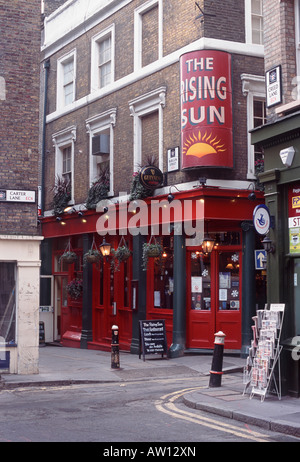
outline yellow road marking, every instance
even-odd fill
[[[220,422],[220,421],[190,412],[181,410],[175,406],[174,401],[175,401],[182,396],[187,393],[198,390],[200,388],[208,388],[206,387],[198,387],[194,388],[189,388],[168,394],[161,397],[161,400],[156,401],[156,408],[161,412],[170,415],[175,418],[179,418],[190,422],[205,426],[213,429],[231,434],[240,437],[260,442],[267,442],[268,436],[257,432],[246,429],[242,429],[234,425]]]

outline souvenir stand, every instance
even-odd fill
[[[283,321],[285,304],[271,304],[270,309],[258,310],[257,315],[253,317],[254,325],[252,326],[253,334],[253,338],[243,375],[244,393],[251,386],[250,399],[255,395],[259,395],[263,402],[272,382],[274,385],[274,390],[280,400],[281,398],[281,378],[280,363],[279,359],[282,348],[280,345],[280,339]],[[274,370],[277,363],[278,365],[278,374],[276,378]]]

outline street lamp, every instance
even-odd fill
[[[99,247],[100,250],[103,257],[108,257],[110,254],[111,248],[111,244],[106,242],[105,239],[104,237],[102,243]]]

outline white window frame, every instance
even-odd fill
[[[253,44],[252,32],[253,31],[252,26],[252,13],[251,0],[245,0],[245,29],[246,39],[246,43],[251,44],[252,44],[255,46],[263,46],[263,44]]]
[[[91,93],[100,89],[105,88],[110,84],[114,82],[115,78],[115,25],[113,24],[107,28],[99,33],[92,37],[91,44]],[[101,87],[99,83],[99,44],[109,37],[111,38],[111,76],[110,83],[106,85]]]
[[[76,61],[77,53],[75,49],[61,57],[57,61],[57,81],[56,104],[57,110],[58,110],[71,105],[75,101],[76,95]],[[66,105],[65,103],[64,86],[64,65],[70,61],[73,60],[74,66],[73,90],[73,95],[72,102]]]
[[[265,77],[256,75],[246,74],[241,75],[242,84],[242,88],[243,94],[247,99],[247,143],[248,163],[248,167],[247,178],[253,181],[256,177],[255,172],[255,168],[254,147],[251,143],[251,136],[250,132],[254,127],[254,121],[253,106],[254,100],[266,100]]]
[[[109,130],[110,138],[110,151],[109,155],[110,175],[110,189],[108,195],[113,197],[114,193],[114,129],[116,121],[117,108],[111,108],[109,110],[94,116],[86,120],[86,126],[87,132],[89,136],[89,175],[90,185],[96,180],[97,174],[97,156],[92,155],[92,138],[96,135],[98,135],[105,131]]]
[[[158,5],[158,59],[162,59],[163,55],[163,7],[162,0],[149,0],[134,10],[134,72],[142,68],[142,35],[143,15]]]
[[[159,169],[163,172],[163,108],[165,107],[166,87],[162,86],[129,102],[129,107],[130,113],[133,118],[134,130],[133,157],[134,162],[133,166],[134,172],[141,165],[142,157],[142,117],[158,110],[159,122]]]
[[[74,157],[76,137],[76,126],[71,126],[67,128],[52,135],[53,144],[55,149],[55,177],[58,176],[62,177],[63,169],[63,149],[71,146],[71,199],[69,202],[70,206],[74,204],[74,190],[75,192],[74,183]]]

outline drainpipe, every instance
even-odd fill
[[[42,138],[42,147],[41,170],[41,215],[44,216],[45,200],[45,157],[46,135],[46,120],[47,100],[48,80],[50,68],[50,59],[44,62],[45,75],[44,88],[44,106],[43,115]]]

